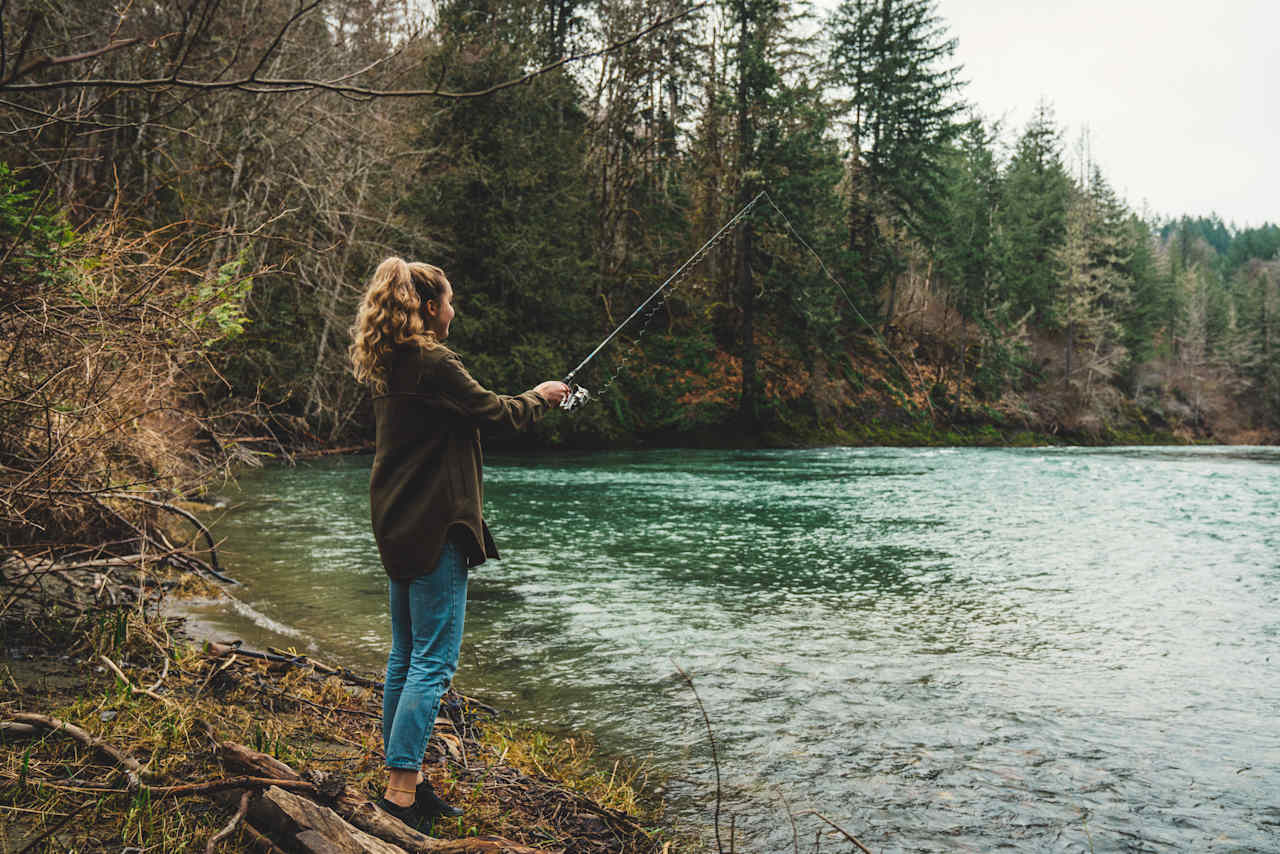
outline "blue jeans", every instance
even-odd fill
[[[382,729],[386,768],[416,771],[420,768],[441,699],[456,671],[463,629],[468,573],[461,551],[451,540],[446,543],[435,571],[409,581],[390,581],[389,601],[392,627],[392,644],[388,659],[384,689]]]

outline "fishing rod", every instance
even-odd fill
[[[692,255],[687,259],[661,284],[589,354],[561,380],[573,390],[561,404],[561,409],[570,410],[590,400],[590,394],[586,388],[573,384],[573,378],[600,352],[636,317],[671,284],[679,280],[686,271],[690,271],[728,234],[740,223],[761,199],[766,197],[766,191],[762,190],[717,231]]]
[[[881,335],[860,311],[845,285],[832,273],[819,253],[804,238],[766,190],[762,190],[715,233],[624,320],[575,368],[562,381],[573,389],[561,404],[561,409],[570,410],[588,401],[591,396],[587,389],[573,384],[573,378],[637,316],[666,289],[688,274],[709,252],[741,223],[756,204],[765,199],[781,219],[794,239],[814,257],[825,276],[841,293],[859,320],[879,343],[887,356],[897,364],[904,377],[909,377],[908,371]],[[625,363],[625,359],[614,374],[596,394],[602,395],[618,377]],[[641,335],[659,306],[654,306],[641,329]]]

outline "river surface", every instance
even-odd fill
[[[1280,449],[849,449],[792,451],[664,451],[490,458],[486,467],[487,516],[505,558],[474,570],[458,686],[539,725],[592,731],[605,751],[645,758],[674,778],[669,789],[678,818],[710,825],[715,788],[703,719],[675,668],[690,672],[714,728],[724,783],[722,833],[728,851],[728,814],[735,814],[739,852],[791,852],[793,830],[786,811],[818,810],[875,851],[1280,852]],[[386,585],[368,527],[368,456],[250,472],[216,525],[227,570],[244,582],[235,609],[203,609],[202,619],[254,645],[292,646],[371,671],[382,667],[387,640]],[[801,816],[799,850],[813,852],[818,819]],[[829,834],[822,851],[852,851],[851,843]]]

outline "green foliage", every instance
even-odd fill
[[[1073,176],[1064,163],[1061,129],[1044,103],[1014,140],[966,110],[955,47],[934,0],[843,0],[821,18],[807,5],[770,0],[720,0],[586,64],[572,63],[481,97],[343,102],[320,95],[254,98],[252,111],[210,95],[207,116],[160,96],[125,93],[109,99],[121,118],[86,144],[54,124],[0,172],[0,285],[23,296],[55,283],[78,309],[100,305],[105,255],[64,260],[78,238],[65,217],[23,180],[36,171],[77,176],[70,207],[87,221],[117,202],[142,230],[205,223],[181,264],[192,280],[172,290],[184,329],[199,332],[188,352],[212,362],[235,398],[270,400],[299,434],[369,430],[368,396],[348,375],[345,336],[362,284],[380,259],[390,253],[440,264],[456,286],[458,313],[450,340],[482,383],[509,393],[566,373],[736,210],[764,189],[785,215],[764,204],[668,298],[605,401],[540,425],[533,441],[598,444],[683,434],[803,432],[848,416],[877,389],[907,419],[937,416],[997,420],[1003,397],[1060,379],[1111,382],[1133,390],[1173,371],[1222,378],[1280,418],[1280,318],[1275,270],[1280,261],[1280,226],[1237,229],[1216,215],[1147,223],[1130,211],[1097,169]],[[277,50],[282,68],[384,68],[396,86],[479,92],[571,53],[599,48],[681,7],[673,1],[590,4],[580,0],[448,0],[435,7],[434,29],[393,61],[378,52],[399,39],[399,12],[377,4],[334,16],[309,13]],[[192,62],[234,65],[233,22],[214,14]],[[606,382],[641,328],[636,323],[577,378],[594,391]],[[874,322],[894,355],[865,377],[847,367]],[[66,144],[76,146],[62,166],[45,161]],[[991,407],[961,413],[971,392]],[[63,110],[33,94],[31,108]]]
[[[1061,159],[1061,134],[1047,105],[1043,104],[1019,139],[1012,157],[1004,172],[996,220],[999,300],[1008,300],[1016,312],[1032,311],[1040,323],[1052,321],[1052,303],[1058,286],[1053,253],[1062,243],[1066,233],[1067,208],[1072,186]]]
[[[424,120],[418,142],[432,154],[423,163],[418,184],[405,196],[401,207],[425,235],[421,254],[444,268],[455,288],[458,312],[449,343],[464,354],[478,379],[494,388],[519,390],[566,371],[576,353],[587,353],[588,331],[599,328],[591,302],[598,287],[591,256],[591,215],[586,192],[584,134],[586,120],[577,86],[569,75],[555,74],[487,98],[461,100]],[[526,56],[492,38],[514,25],[503,8],[454,3],[445,8],[445,20],[455,23],[474,39],[465,48],[476,52],[476,61],[459,68],[448,53],[432,59],[423,74],[434,82],[442,74],[450,87],[477,87],[485,81],[518,75]]]
[[[931,239],[939,222],[939,202],[944,192],[946,152],[966,129],[960,118],[966,106],[960,99],[960,67],[952,64],[957,40],[949,38],[931,0],[844,0],[828,18],[830,46],[828,64],[832,84],[849,89],[848,100],[841,105],[849,135],[853,189],[863,197],[854,201],[899,218],[915,235]]]
[[[1000,334],[1004,331],[986,321],[982,326],[984,334],[979,352],[978,361],[973,372],[975,393],[980,400],[997,400],[1009,389],[1018,387],[1031,366],[1028,349],[1025,342]]]
[[[63,276],[62,259],[65,251],[75,240],[74,232],[61,213],[24,180],[6,163],[0,161],[0,256],[4,259],[0,269],[0,283],[9,288],[19,284],[25,288],[36,282],[53,283]]]
[[[848,250],[856,267],[855,281],[868,313],[887,284],[889,297],[883,313],[894,317],[898,276],[905,268],[906,237],[931,245],[940,235],[948,175],[947,160],[951,145],[963,135],[960,68],[952,64],[956,41],[949,38],[931,0],[844,0],[827,20],[829,46],[826,64],[831,84],[850,94],[837,102],[847,131],[848,159],[845,223]]]
[[[995,216],[1000,204],[1000,173],[992,147],[997,130],[987,128],[975,120],[947,156],[947,186],[942,202],[942,214],[935,242],[941,275],[948,281],[956,307],[966,317],[983,317],[992,306],[997,269]]]
[[[190,312],[188,324],[204,336],[203,343],[205,347],[233,340],[241,335],[249,321],[245,306],[253,287],[253,276],[241,275],[241,270],[245,267],[248,250],[243,250],[237,258],[219,266],[215,279],[201,283],[194,292],[183,299],[180,305]]]

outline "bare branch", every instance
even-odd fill
[[[20,67],[16,65],[13,71],[0,81],[0,86],[4,86],[11,81],[43,69],[60,65],[72,64],[101,56],[105,54],[137,44],[145,40],[138,38],[132,38],[110,43],[104,46],[82,53],[58,57],[45,56],[35,59]]]
[[[248,76],[247,80],[256,80],[258,75],[278,47],[290,28],[304,15],[319,6],[319,0],[315,0],[306,6],[301,4],[291,17],[284,23],[271,43],[261,55],[254,69]]]
[[[252,791],[246,789],[241,795],[237,811],[228,824],[208,840],[205,850],[205,854],[214,854],[217,844],[230,836],[242,822],[247,812]]]
[[[599,49],[570,55],[530,71],[524,75],[479,90],[465,91],[442,90],[438,86],[428,89],[379,89],[352,85],[342,82],[351,78],[350,74],[328,80],[307,78],[259,78],[255,76],[290,25],[285,26],[251,73],[247,76],[232,80],[201,80],[181,78],[176,76],[140,79],[117,78],[105,79],[83,78],[18,84],[11,82],[17,75],[0,82],[0,91],[29,92],[69,89],[93,89],[102,88],[156,91],[184,89],[202,92],[235,91],[253,94],[279,94],[319,90],[360,98],[405,98],[428,97],[455,100],[484,97],[506,89],[524,84],[571,63],[609,54],[629,45],[651,33],[706,7],[704,2],[656,20],[628,36]],[[296,21],[297,13],[289,23]]]

